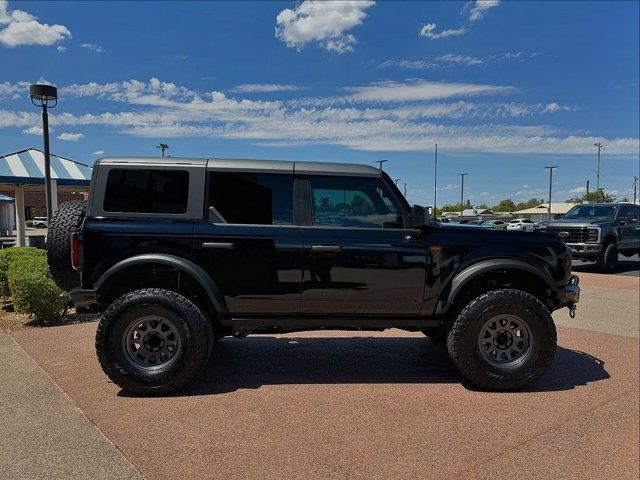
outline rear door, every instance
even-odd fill
[[[381,177],[356,177],[310,176],[306,178],[307,200],[310,204],[309,217],[303,229],[303,272],[301,310],[306,313],[331,314],[362,314],[413,315],[419,313],[424,293],[426,258],[425,242],[418,240],[419,231],[405,226],[407,221],[400,203]]]
[[[272,174],[248,171],[227,171],[220,169],[209,170],[208,218],[198,221],[195,229],[194,252],[199,264],[205,268],[216,283],[225,299],[231,314],[272,314],[295,313],[299,311],[300,297],[301,257],[302,240],[300,228],[293,225],[293,171],[287,172],[277,168]]]

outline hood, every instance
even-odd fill
[[[593,220],[586,218],[581,219],[560,219],[551,221],[547,223],[546,227],[554,227],[577,226],[581,227],[584,226],[596,226],[613,222],[613,220],[601,219]]]

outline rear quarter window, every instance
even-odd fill
[[[105,191],[103,207],[105,212],[142,213],[165,214],[185,214],[187,210],[189,189],[189,172],[177,170],[141,169],[126,169],[114,168],[109,171]]]

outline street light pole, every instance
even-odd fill
[[[548,221],[551,221],[551,212],[552,190],[552,182],[553,170],[559,167],[556,166],[550,166],[544,168],[549,170],[549,193],[548,214]]]
[[[57,88],[51,85],[35,84],[30,86],[30,97],[33,104],[42,108],[43,138],[44,136],[44,158],[45,180],[45,190],[46,212],[49,223],[52,217],[51,175],[49,141],[48,114],[48,108],[54,108],[57,104]]]
[[[595,191],[599,192],[600,188],[600,163],[601,149],[603,148],[603,144],[600,142],[596,142],[598,143],[594,143],[594,144],[597,148],[598,157],[596,174],[597,180],[597,190]]]
[[[434,203],[433,208],[434,212],[434,216],[436,215],[437,203],[437,170],[438,150],[438,146],[436,142],[435,147],[435,152],[434,173]]]
[[[464,177],[469,174],[467,173],[461,173],[457,174],[461,177],[461,198],[460,202],[461,206],[461,211],[465,210],[464,209]]]
[[[374,161],[377,162],[379,165],[379,170],[383,170],[382,164],[388,161],[389,160],[376,160],[378,161]]]
[[[638,176],[634,176],[633,189],[633,203],[636,204],[637,196],[637,188]]]

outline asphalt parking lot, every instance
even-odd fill
[[[126,475],[135,478],[139,471],[148,478],[496,478],[496,472],[508,472],[509,478],[638,478],[639,344],[638,280],[631,277],[582,274],[583,295],[576,319],[570,319],[566,309],[553,314],[558,326],[559,348],[551,369],[539,383],[522,393],[490,393],[479,391],[462,381],[444,352],[421,335],[391,329],[382,333],[325,332],[224,339],[218,344],[203,376],[180,395],[156,398],[127,397],[105,377],[96,362],[93,343],[95,323],[14,332],[11,336],[111,443],[103,458],[120,454],[118,475],[122,475],[123,461],[132,463]],[[80,474],[63,478],[108,477],[94,440],[85,450],[72,443]],[[19,444],[23,429],[1,435]],[[55,457],[47,463],[54,469]]]

